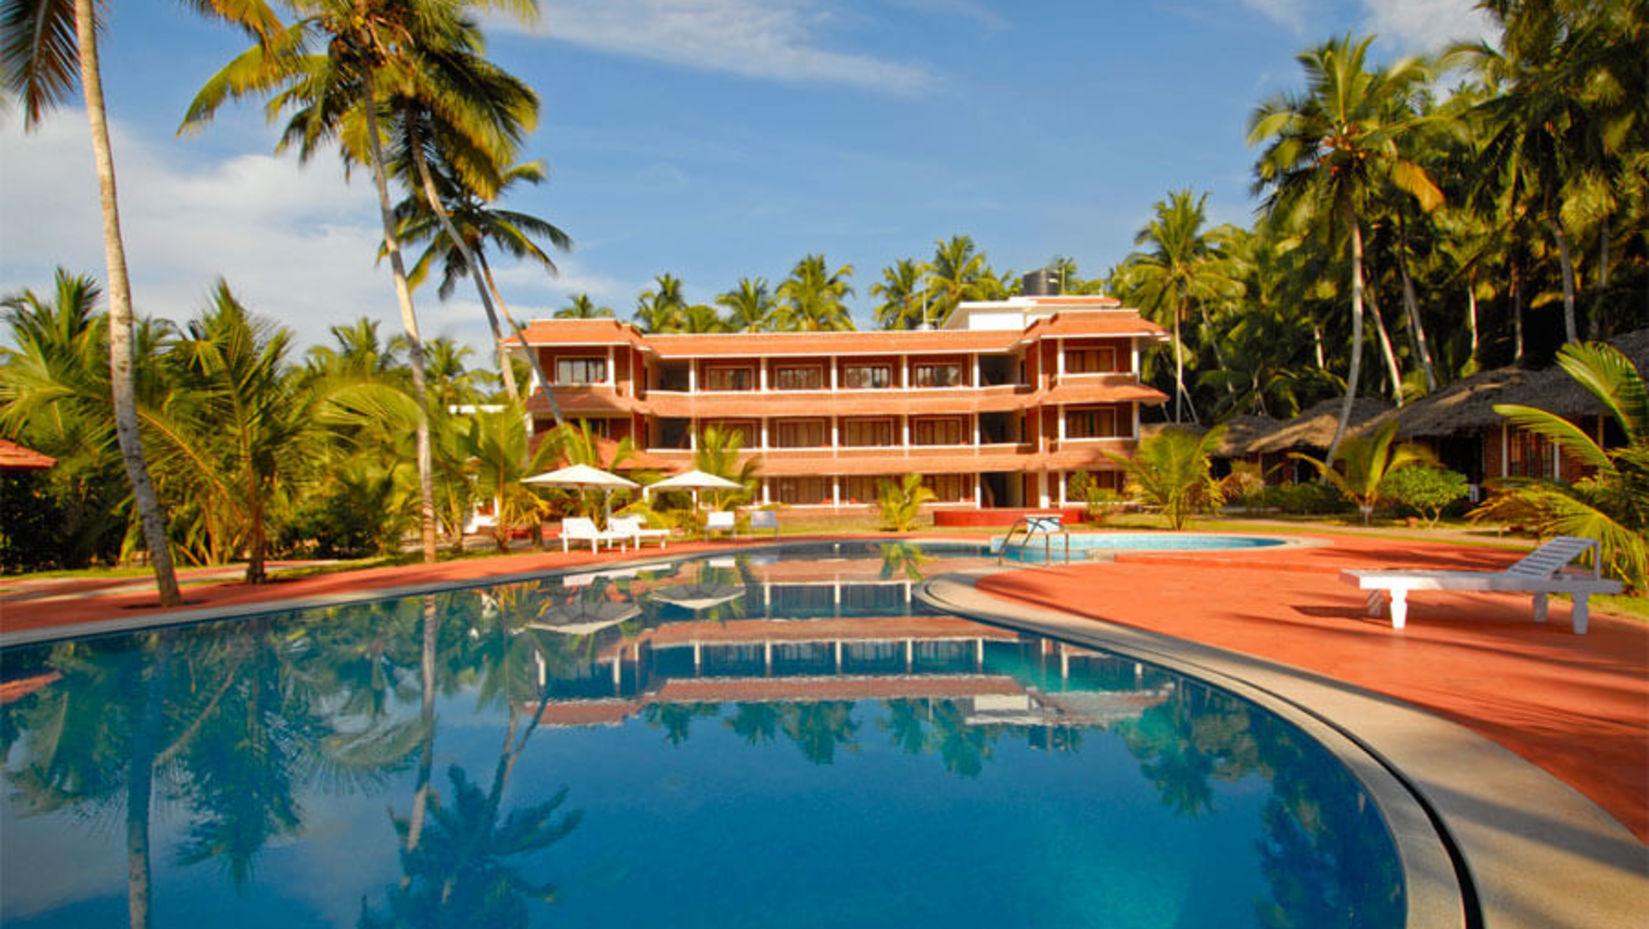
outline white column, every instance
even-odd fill
[[[698,364],[697,360],[689,360],[689,372],[688,391],[690,394],[697,392],[696,373]]]
[[[900,389],[908,389],[911,387],[910,380],[910,371],[908,363],[908,357],[903,354],[899,355],[898,385]]]
[[[768,390],[768,375],[769,359],[762,358],[758,360],[758,377],[759,389],[764,392]]]
[[[840,446],[839,433],[839,418],[833,414],[830,419],[830,443],[833,451],[837,450]]]
[[[759,421],[759,434],[760,448],[766,450],[770,447],[769,442],[769,420],[762,417]]]
[[[1059,485],[1058,498],[1059,506],[1063,508],[1067,505],[1068,475],[1066,471],[1057,472]]]
[[[761,481],[761,495],[763,506],[771,504],[770,487],[770,482],[765,479]]]
[[[982,508],[983,504],[982,487],[983,474],[976,474],[974,480],[974,502],[976,508]]]
[[[1056,383],[1062,382],[1065,376],[1065,354],[1063,344],[1065,340],[1062,338],[1055,338],[1056,358]]]
[[[1044,471],[1039,471],[1037,475],[1038,506],[1044,508],[1050,506],[1050,501],[1048,483],[1048,472]]]
[[[615,350],[613,346],[607,346],[606,375],[603,384],[609,388],[616,388],[616,375]]]
[[[1509,427],[1502,423],[1501,428],[1501,470],[1500,477],[1509,477]]]
[[[1138,439],[1140,433],[1140,427],[1139,406],[1138,402],[1132,403],[1132,438]]]
[[[1062,448],[1066,440],[1066,418],[1067,412],[1065,406],[1062,404],[1056,406],[1057,437]]]
[[[910,418],[908,414],[901,417],[902,427],[902,445],[908,448],[910,445]]]
[[[689,426],[689,449],[695,451],[697,447],[697,438],[698,430],[696,421],[690,419]]]
[[[978,413],[973,413],[973,444],[976,449],[983,444],[982,439],[982,434],[981,415]]]
[[[1140,371],[1139,360],[1139,352],[1138,339],[1130,339],[1130,371],[1137,377]]]
[[[840,493],[842,477],[838,475],[831,478],[832,490],[832,504],[834,508],[839,508],[841,504],[841,495]]]
[[[1555,443],[1551,443],[1552,470],[1552,479],[1560,481],[1563,480],[1562,473],[1561,447]]]
[[[971,355],[973,372],[972,381],[972,386],[975,388],[982,387],[979,356],[976,352]]]
[[[830,370],[830,375],[829,382],[831,391],[838,391],[839,359],[833,358],[827,358]]]

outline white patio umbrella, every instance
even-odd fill
[[[642,485],[615,474],[582,464],[576,464],[553,471],[540,474],[524,479],[524,483],[534,483],[578,489],[602,489],[605,493],[606,515],[610,523],[611,513],[611,493],[617,489],[636,488]]]
[[[698,491],[704,489],[739,489],[743,486],[737,482],[697,469],[657,481],[647,486],[643,492],[645,496],[656,490],[689,490],[693,492],[694,506],[698,505]]]

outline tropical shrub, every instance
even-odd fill
[[[1411,442],[1393,447],[1397,426],[1396,421],[1388,421],[1373,436],[1347,439],[1341,446],[1331,465],[1313,457],[1293,452],[1289,457],[1307,462],[1317,469],[1324,479],[1335,487],[1360,510],[1364,524],[1368,522],[1382,498],[1381,485],[1385,478],[1401,469],[1421,465],[1436,465],[1436,457],[1429,449]]]
[[[1180,530],[1194,513],[1215,508],[1224,500],[1221,487],[1211,474],[1210,453],[1223,436],[1224,427],[1216,427],[1198,437],[1195,433],[1181,429],[1167,429],[1141,442],[1134,457],[1130,458],[1110,453],[1106,454],[1126,469],[1129,475],[1128,491],[1143,502],[1159,508],[1173,530]]]
[[[1281,513],[1292,515],[1323,515],[1345,512],[1350,507],[1347,499],[1334,485],[1318,482],[1306,482],[1270,486],[1262,494],[1263,505],[1277,509]]]
[[[905,475],[900,484],[884,479],[878,483],[880,494],[879,507],[882,529],[890,531],[907,532],[915,528],[919,518],[921,505],[937,498],[935,492],[923,484],[919,474],[912,473]]]
[[[1400,506],[1414,510],[1427,521],[1428,527],[1434,526],[1446,508],[1467,495],[1469,483],[1465,475],[1445,469],[1428,467],[1404,468],[1387,475],[1380,484],[1381,496]]]
[[[1245,507],[1252,507],[1261,504],[1266,490],[1266,485],[1259,463],[1238,461],[1232,463],[1232,471],[1219,483],[1225,500],[1238,502]]]
[[[1091,489],[1095,489],[1091,475],[1085,470],[1077,470],[1067,477],[1067,491],[1066,500],[1087,500]]]
[[[1121,493],[1113,489],[1090,485],[1086,492],[1086,513],[1089,521],[1095,523],[1102,523],[1124,499]]]
[[[1599,541],[1603,567],[1635,593],[1649,589],[1649,548],[1644,537],[1649,528],[1649,396],[1640,372],[1629,358],[1605,343],[1566,344],[1556,357],[1559,366],[1602,403],[1628,440],[1623,446],[1606,450],[1576,424],[1549,412],[1521,405],[1497,404],[1494,409],[1517,426],[1545,437],[1593,471],[1590,475],[1572,483],[1536,478],[1507,478],[1491,483],[1491,499],[1471,513],[1472,517],[1522,522],[1544,535],[1574,535]]]

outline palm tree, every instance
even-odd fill
[[[854,274],[852,265],[844,265],[831,272],[823,254],[806,256],[794,266],[788,278],[779,285],[777,292],[780,304],[775,315],[777,329],[789,331],[849,331],[855,329],[843,299],[853,294],[853,289],[846,281]]]
[[[214,540],[215,560],[222,561],[244,547],[248,557],[245,579],[250,584],[266,583],[265,560],[268,542],[267,509],[290,488],[317,437],[315,411],[320,398],[316,391],[303,389],[298,372],[286,364],[292,333],[252,316],[220,279],[207,309],[188,325],[183,338],[173,345],[166,358],[176,385],[160,408],[141,411],[161,453],[156,462],[187,492],[182,496],[200,507]]]
[[[915,473],[905,474],[899,484],[883,478],[878,484],[880,494],[879,505],[883,529],[898,532],[908,532],[914,529],[919,518],[922,505],[936,499],[936,493],[922,483],[922,475]]]
[[[1393,447],[1398,423],[1393,419],[1380,427],[1373,436],[1348,438],[1336,456],[1325,461],[1299,453],[1290,453],[1289,457],[1309,463],[1318,470],[1324,479],[1339,489],[1346,498],[1357,506],[1364,523],[1368,523],[1382,496],[1381,485],[1387,476],[1403,468],[1418,466],[1436,466],[1436,456],[1426,447],[1410,442]]]
[[[479,43],[476,27],[465,16],[468,6],[427,2],[357,4],[348,0],[287,0],[301,18],[271,38],[236,57],[208,81],[186,111],[184,129],[196,128],[209,120],[226,100],[257,94],[273,96],[268,112],[272,120],[290,111],[277,152],[296,143],[301,161],[307,161],[329,140],[338,138],[348,162],[368,165],[378,198],[384,250],[388,257],[407,342],[414,397],[421,412],[415,432],[423,558],[428,564],[436,560],[436,523],[424,349],[388,187],[392,164],[385,153],[381,107],[411,98],[438,109],[443,122],[476,157],[463,161],[473,185],[489,166],[504,164],[509,126],[519,126],[520,112],[487,113],[464,82],[476,74],[462,66],[478,64],[472,51]],[[500,0],[495,5],[523,15],[523,7]],[[449,231],[456,245],[463,238]],[[318,44],[326,53],[310,52]]]
[[[1132,253],[1125,261],[1120,276],[1126,288],[1137,294],[1140,304],[1168,312],[1171,318],[1175,355],[1175,423],[1183,422],[1186,410],[1194,423],[1197,415],[1185,385],[1182,323],[1192,306],[1239,293],[1242,285],[1213,254],[1209,236],[1203,232],[1207,194],[1197,198],[1190,189],[1171,191],[1168,200],[1155,203],[1153,219],[1135,234],[1135,246],[1150,245],[1149,251]]]
[[[525,409],[518,403],[511,403],[499,410],[478,412],[471,423],[464,444],[470,455],[471,473],[475,476],[477,493],[483,498],[493,500],[495,507],[494,538],[499,551],[507,551],[510,530],[516,526],[532,524],[547,513],[546,501],[524,482],[526,478],[547,470],[560,449],[556,442],[542,441],[533,446],[527,433]],[[543,534],[535,529],[530,533],[535,542],[541,540]]]
[[[757,456],[743,457],[743,433],[737,429],[725,430],[712,426],[703,430],[698,436],[694,453],[694,468],[739,483],[741,490],[715,490],[710,492],[711,504],[716,509],[725,509],[732,505],[755,499],[758,488],[760,460]]]
[[[751,332],[765,331],[770,328],[775,310],[775,302],[765,279],[741,277],[735,289],[719,295],[714,301],[728,310],[727,324],[732,331]]]
[[[1305,94],[1285,94],[1263,103],[1250,118],[1249,144],[1268,143],[1256,165],[1256,192],[1266,192],[1264,211],[1282,225],[1300,229],[1313,218],[1332,243],[1348,236],[1351,262],[1351,353],[1342,409],[1328,453],[1331,459],[1340,446],[1357,392],[1363,343],[1364,274],[1362,218],[1371,197],[1386,180],[1415,198],[1428,210],[1441,203],[1441,193],[1422,167],[1399,156],[1397,141],[1415,124],[1413,120],[1391,120],[1390,100],[1410,94],[1430,73],[1419,61],[1406,59],[1370,73],[1364,64],[1371,36],[1354,42],[1348,37],[1333,40],[1297,56],[1309,89]]]
[[[521,329],[511,316],[494,277],[485,249],[489,243],[518,260],[531,260],[552,275],[558,273],[555,263],[535,239],[545,239],[551,247],[566,253],[573,242],[560,228],[537,216],[492,206],[516,182],[541,183],[547,174],[539,161],[510,166],[500,173],[497,189],[491,197],[482,197],[437,164],[427,165],[437,191],[436,202],[441,202],[446,213],[445,222],[429,205],[432,201],[427,189],[422,196],[411,195],[398,207],[404,239],[410,243],[428,240],[428,245],[408,275],[414,288],[426,278],[432,264],[438,257],[444,262],[439,294],[443,300],[451,297],[459,277],[471,272],[470,256],[474,259],[478,292],[484,279],[483,307],[487,309],[505,389],[512,396],[519,397],[506,340],[496,318],[501,314],[532,365],[558,423],[562,416],[533,350],[526,345]],[[456,230],[466,246],[457,248],[448,229]]]
[[[935,254],[930,264],[927,285],[932,301],[931,311],[936,323],[942,325],[962,301],[987,299],[986,280],[991,276],[985,254],[977,251],[971,236],[957,234],[947,241],[935,240]]]
[[[696,334],[726,332],[731,331],[728,323],[719,316],[713,307],[705,304],[695,304],[686,308],[682,316],[680,332]]]
[[[1602,404],[1627,440],[1624,445],[1607,449],[1570,420],[1536,408],[1511,404],[1497,404],[1494,409],[1517,426],[1545,437],[1593,472],[1574,483],[1541,479],[1502,479],[1492,498],[1471,515],[1532,523],[1542,535],[1576,535],[1599,540],[1602,562],[1634,592],[1649,588],[1649,402],[1649,390],[1633,361],[1611,346],[1600,343],[1567,344],[1558,352],[1557,364]]]
[[[899,260],[896,264],[883,269],[881,281],[870,286],[869,294],[883,299],[874,312],[876,321],[882,329],[914,329],[927,323],[927,293],[923,278],[931,266],[908,258]]]
[[[78,79],[87,114],[99,189],[110,308],[108,345],[111,389],[118,443],[152,563],[162,606],[177,606],[181,601],[167,538],[166,516],[155,493],[141,443],[136,404],[133,340],[134,310],[120,222],[112,146],[109,135],[97,37],[102,28],[95,0],[5,0],[0,12],[6,35],[0,43],[0,63],[6,89],[24,102],[24,129],[36,129],[43,115],[66,100]],[[259,38],[269,37],[281,25],[263,0],[189,0],[196,11],[234,23]]]
[[[632,320],[643,332],[652,333],[678,332],[683,324],[687,306],[682,290],[682,280],[671,274],[665,273],[655,277],[656,288],[645,291],[639,296],[636,310]]]
[[[1185,429],[1169,428],[1141,442],[1134,456],[1128,457],[1107,452],[1106,455],[1127,470],[1129,491],[1159,509],[1175,531],[1182,529],[1193,513],[1220,504],[1224,496],[1220,483],[1212,477],[1210,455],[1225,433],[1224,426],[1209,430],[1200,437]]]
[[[554,317],[559,318],[591,319],[600,318],[612,318],[616,315],[610,307],[597,305],[588,293],[580,293],[572,297],[568,305],[556,311]]]

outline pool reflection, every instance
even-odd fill
[[[908,545],[847,545],[787,554],[719,557],[212,625],[6,651],[2,659],[11,697],[0,709],[6,775],[0,920],[11,925],[175,925],[207,911],[237,925],[514,926],[556,922],[600,923],[604,894],[634,910],[635,881],[674,882],[668,845],[621,843],[627,822],[665,802],[635,792],[648,765],[708,773],[723,765],[776,779],[791,816],[798,800],[826,790],[870,791],[891,770],[902,784],[928,776],[896,759],[906,757],[959,786],[954,809],[1003,810],[1026,801],[1010,783],[1002,801],[983,794],[990,771],[1044,770],[1035,760],[1124,753],[1161,809],[1178,821],[1217,818],[1255,794],[1257,887],[1236,918],[1228,899],[1199,917],[1195,900],[1182,901],[1178,925],[1401,925],[1402,883],[1384,826],[1351,777],[1299,731],[1246,702],[1131,659],[931,613],[912,599],[921,574],[981,563],[974,552],[946,558]],[[1000,924],[1003,913],[965,903],[965,887],[961,905],[929,900],[888,923]],[[633,762],[617,769],[564,752],[609,729]],[[725,900],[676,896],[677,907],[699,903],[705,913],[671,915],[683,924],[739,924]],[[63,861],[18,866],[47,829]],[[321,861],[337,865],[326,891],[302,880]],[[1047,815],[1089,815],[1080,791]],[[786,755],[835,780],[800,782]],[[630,744],[646,733],[666,756],[648,756]],[[818,816],[851,815],[853,803],[836,799]],[[768,921],[830,924],[771,910]],[[604,869],[583,864],[612,848]],[[1096,917],[1112,903],[1082,901]],[[102,877],[68,879],[74,868]]]

